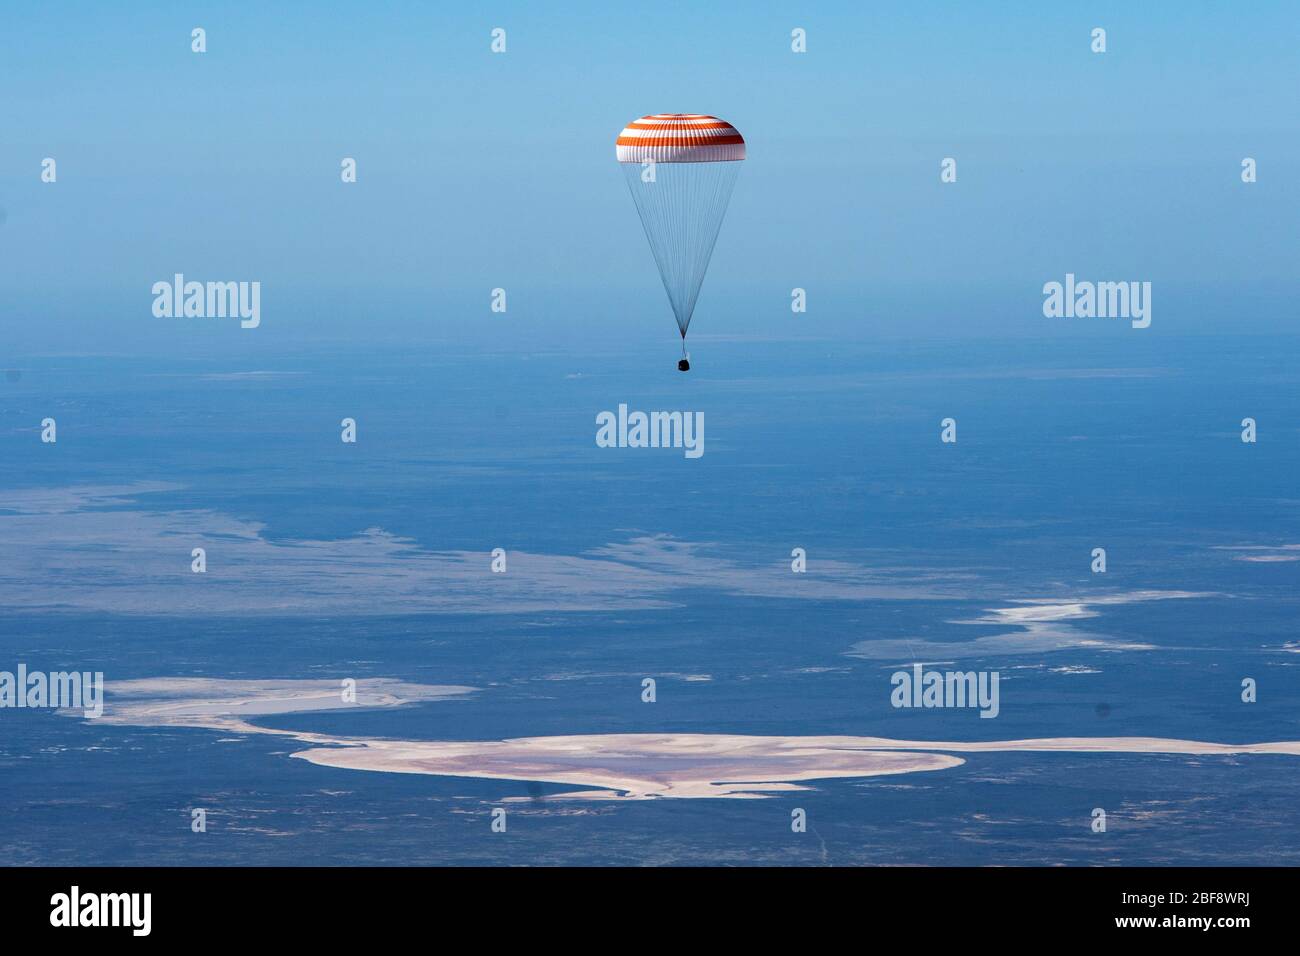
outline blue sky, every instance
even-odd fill
[[[1065,274],[1156,283],[1156,332],[1288,329],[1295,315],[1300,102],[1299,14],[1294,4],[1069,4],[758,4],[735,10],[693,4],[545,5],[136,3],[124,8],[88,3],[9,8],[0,40],[5,107],[0,152],[0,284],[7,302],[6,350],[193,350],[195,327],[165,328],[150,313],[150,284],[179,270],[196,279],[260,279],[265,320],[256,334],[224,328],[196,333],[209,348],[298,348],[330,341],[447,341],[478,348],[543,347],[550,342],[672,341],[672,319],[612,154],[618,129],[647,111],[703,111],[723,116],[744,132],[750,147],[691,335],[840,337],[1063,334],[1040,314],[1041,283]],[[509,290],[512,312],[494,324],[487,297],[495,285]],[[809,289],[809,314],[791,316],[789,289]],[[359,183],[339,183],[340,158],[358,159]],[[1240,183],[1241,157],[1258,159],[1259,183]],[[942,157],[958,159],[958,183],[938,182]],[[59,183],[39,182],[42,157],[58,159]],[[508,54],[489,53],[489,31],[507,29]],[[209,52],[189,52],[191,27],[207,29]],[[1089,52],[1092,27],[1108,29],[1108,53]],[[808,30],[808,54],[789,52],[793,27]]]

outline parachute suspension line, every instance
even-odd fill
[[[656,165],[654,182],[642,181],[644,167],[639,163],[623,163],[626,180],[643,225],[681,334],[684,340],[741,163],[737,161],[682,163],[663,162]]]

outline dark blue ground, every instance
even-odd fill
[[[384,353],[168,364],[98,358],[13,358],[22,375],[0,380],[0,522],[7,490],[166,480],[181,487],[140,497],[138,510],[203,509],[261,523],[273,542],[346,538],[376,526],[430,549],[578,554],[643,533],[705,543],[737,563],[782,565],[795,545],[820,558],[969,575],[966,593],[952,600],[826,601],[756,598],[682,584],[668,610],[390,616],[356,596],[363,613],[258,618],[33,611],[13,599],[45,586],[16,572],[18,554],[0,554],[0,667],[103,669],[110,680],[160,676],[269,677],[377,676],[482,687],[473,698],[382,713],[285,717],[274,725],[349,734],[440,739],[666,730],[763,734],[858,734],[920,739],[1146,735],[1233,742],[1300,739],[1295,618],[1300,562],[1248,563],[1219,548],[1300,543],[1300,395],[1293,373],[1296,339],[1158,338],[1138,333],[1071,343],[1021,342],[930,348],[701,342],[687,377],[672,370],[672,356],[475,356]],[[0,710],[0,851],[10,863],[532,863],[1300,863],[1300,758],[970,754],[964,767],[933,773],[815,783],[813,791],[766,800],[669,801],[617,804],[556,802],[557,785],[364,773],[318,767],[286,757],[293,743],[260,736],[221,743],[222,733],[96,726],[43,712]],[[1017,598],[1086,599],[1090,594],[1142,590],[1210,591],[1211,597],[1110,606],[1078,626],[1111,639],[1157,645],[1151,652],[1063,651],[962,659],[962,667],[1002,671],[1002,715],[891,709],[888,678],[897,663],[846,656],[855,643],[877,639],[964,641],[1010,629],[952,624]],[[625,401],[635,408],[704,410],[706,455],[596,449],[594,415]],[[489,832],[488,810],[500,797],[527,795],[505,837]],[[661,678],[657,704],[639,702],[641,676],[707,673],[709,681]],[[59,418],[58,449],[41,446],[35,429],[46,414]],[[348,414],[361,422],[355,449],[338,442],[338,420]],[[191,834],[188,807],[209,807],[209,833]],[[301,373],[230,380],[203,375],[256,369]],[[1111,814],[1108,834],[1091,834],[1088,814],[1099,805]],[[939,419],[958,419],[958,445],[939,444]],[[1089,574],[1089,551],[1107,547],[1110,572]],[[810,833],[789,832],[792,806],[808,809]],[[1237,439],[1243,416],[1259,420],[1259,444]],[[1240,703],[1240,680],[1258,679],[1259,703]]]

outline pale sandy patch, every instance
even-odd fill
[[[393,707],[463,697],[476,689],[457,685],[423,685],[384,679],[358,680],[356,703],[344,701],[338,680],[218,680],[198,678],[164,678],[109,684],[102,722],[139,726],[175,726],[280,735],[312,746],[291,755],[321,766],[366,771],[553,783],[584,788],[549,799],[590,800],[635,800],[653,798],[753,798],[808,789],[801,783],[821,779],[868,777],[950,769],[965,762],[957,753],[1034,752],[1218,755],[1272,754],[1300,756],[1300,741],[1230,744],[1152,737],[1064,737],[980,742],[903,740],[860,736],[759,736],[705,733],[573,735],[473,741],[428,741],[354,737],[264,728],[251,720],[293,713]]]

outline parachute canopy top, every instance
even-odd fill
[[[680,163],[725,162],[745,160],[745,140],[732,125],[711,115],[701,114],[652,114],[633,121],[619,135],[616,141],[616,156],[619,163]]]

